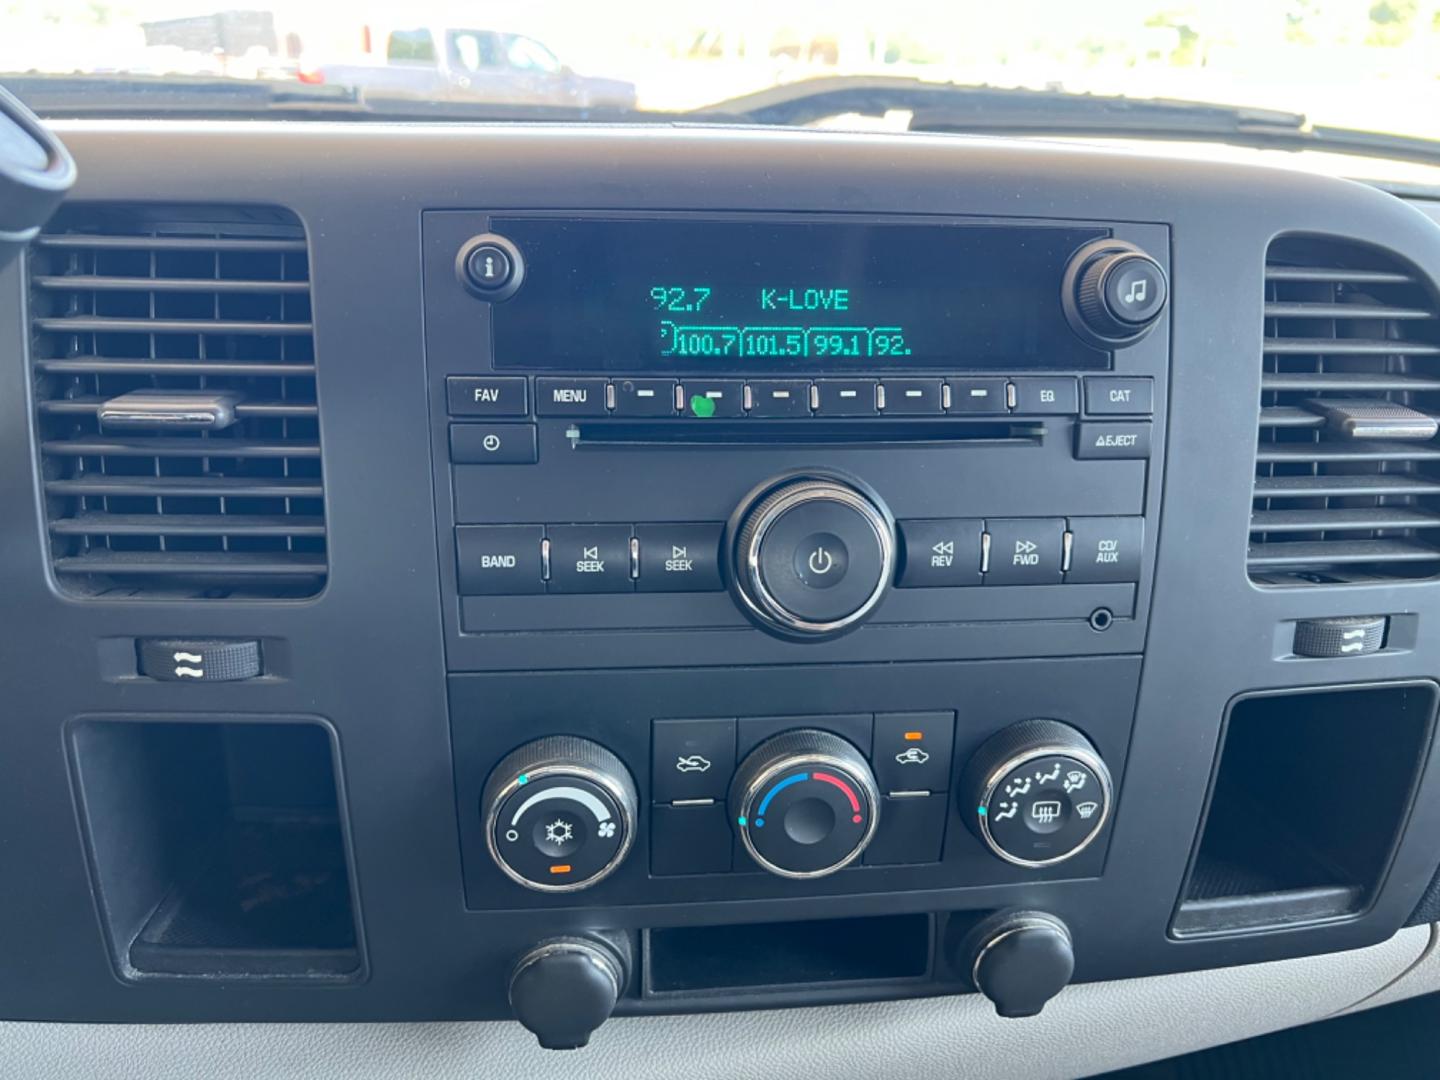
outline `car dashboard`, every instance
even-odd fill
[[[0,761],[0,832],[11,873],[0,1016],[49,1025],[77,1056],[93,1025],[333,1024],[520,1020],[549,1049],[587,1048],[595,1075],[633,1071],[640,1053],[719,1077],[808,1054],[816,1030],[884,1076],[932,1062],[1022,1061],[1037,1075],[1077,1075],[1350,1008],[1421,967],[1440,902],[1440,769],[1432,755],[1439,594],[1440,230],[1423,201],[1296,171],[1016,140],[714,127],[74,121],[55,125],[80,168],[76,189],[0,281],[0,678],[9,740]],[[557,1068],[509,1023],[467,1048],[536,1075]],[[381,1076],[385,1053],[439,1076],[445,1052],[417,1030],[352,1062]],[[1211,1010],[1225,1034],[1118,1031],[1176,1008]],[[343,1028],[319,1028],[317,1056],[356,1054]],[[1106,1047],[1067,1052],[1079,1029],[1112,1030]]]

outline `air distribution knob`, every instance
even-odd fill
[[[1168,284],[1164,270],[1155,259],[1132,246],[1115,241],[1101,241],[1083,248],[1074,258],[1066,275],[1064,305],[1075,329],[1093,344],[1107,349],[1132,344],[1147,334],[1161,317],[1168,299]]]
[[[528,888],[545,892],[572,892],[594,885],[614,871],[626,857],[634,841],[637,800],[635,785],[623,763],[612,753],[592,741],[570,736],[550,736],[522,746],[500,761],[487,782],[482,799],[488,850],[499,867],[511,879]]]
[[[768,739],[747,756],[733,778],[728,808],[747,852],[761,867],[776,875],[794,879],[818,878],[842,869],[858,858],[875,834],[879,811],[879,794],[869,764],[859,750],[838,735],[816,730],[796,730]]]
[[[1055,720],[1035,719],[1014,724],[991,737],[979,748],[962,773],[960,788],[961,812],[970,828],[996,856],[1015,865],[1033,868],[1055,865],[1076,855],[1094,840],[1110,816],[1112,797],[1111,775],[1094,746],[1079,731]]]
[[[781,636],[803,640],[831,637],[857,626],[879,605],[894,575],[896,546],[893,520],[877,498],[849,482],[827,476],[800,476],[767,485],[751,496],[733,522],[733,579],[742,607],[763,627]]]

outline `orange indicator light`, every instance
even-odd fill
[[[555,864],[549,868],[551,875],[570,873],[572,869],[571,864]]]
[[[906,731],[903,736],[904,740],[912,742],[923,740],[923,732],[919,731]]]

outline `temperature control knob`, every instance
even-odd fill
[[[1100,241],[1082,248],[1074,257],[1065,276],[1063,303],[1074,329],[1087,340],[1103,348],[1133,344],[1150,331],[1162,314],[1168,298],[1168,286],[1164,271],[1154,259],[1133,246],[1116,241]]]
[[[637,799],[634,783],[620,759],[599,745],[577,737],[552,736],[527,744],[504,758],[489,777],[482,800],[488,850],[502,871],[519,884],[543,892],[571,892],[591,886],[611,873],[626,858],[634,839]]]
[[[766,629],[790,638],[811,639],[837,635],[859,624],[879,604],[893,576],[895,559],[894,523],[877,499],[847,481],[818,476],[800,476],[760,490],[739,514],[734,529],[734,581],[743,607]]]
[[[815,730],[798,730],[777,736],[760,745],[743,761],[732,782],[728,804],[746,850],[762,868],[783,877],[805,879],[826,876],[852,863],[872,840],[878,820],[879,796],[872,772],[862,753],[838,735]]]
[[[961,811],[973,832],[1001,859],[1023,867],[1046,867],[1075,856],[1093,841],[1109,817],[1112,798],[1111,775],[1093,745],[1076,730],[1055,720],[1037,719],[1014,724],[986,740],[967,766],[961,778]]]

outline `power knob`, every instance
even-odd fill
[[[1104,240],[1086,246],[1073,256],[1064,278],[1062,304],[1073,329],[1089,343],[1107,349],[1132,345],[1145,336],[1160,319],[1168,300],[1168,284],[1164,270],[1156,260],[1133,246],[1118,241]]]
[[[512,880],[533,890],[558,893],[578,891],[602,881],[622,863],[634,842],[637,800],[634,782],[619,758],[594,742],[571,736],[550,736],[522,746],[500,762],[488,779],[482,799],[488,850],[498,866]]]

